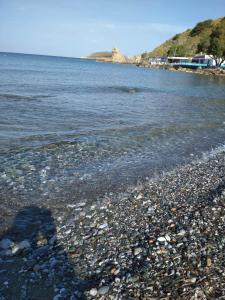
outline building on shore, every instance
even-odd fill
[[[175,57],[168,57],[168,63],[171,64],[181,64],[190,63],[192,59],[193,58],[187,57],[177,57],[173,56]]]
[[[168,61],[167,57],[150,57],[149,60],[149,64],[154,65],[160,65],[167,64],[168,62]]]
[[[212,56],[205,54],[198,54],[193,57],[182,57],[170,56],[168,57],[164,56],[160,56],[150,57],[148,60],[148,64],[151,66],[160,66],[158,67],[170,66],[176,68],[189,68],[193,69],[202,68],[214,68],[218,65],[218,61],[222,62],[222,58],[216,62],[216,61]],[[219,67],[221,68],[225,68],[225,62]]]
[[[202,64],[206,65],[210,67],[211,66],[216,66],[216,62],[215,61],[210,55],[204,54],[200,54],[195,56],[192,58],[192,63]]]

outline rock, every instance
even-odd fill
[[[41,269],[40,265],[36,264],[33,268],[34,271],[37,272]]]
[[[98,294],[103,295],[107,294],[109,290],[109,286],[102,286],[102,287],[98,289]]]
[[[154,208],[153,207],[149,207],[147,213],[148,214],[150,215],[154,213]]]
[[[4,239],[0,241],[0,248],[4,249],[5,250],[6,250],[13,246],[14,243],[9,239]]]
[[[60,290],[60,294],[63,298],[64,297],[68,295],[68,290],[65,288],[61,288]]]
[[[108,224],[106,223],[102,224],[97,228],[101,229],[104,229],[108,227]]]
[[[95,296],[96,296],[98,292],[96,288],[92,288],[89,292],[90,295],[94,297]]]
[[[170,243],[171,239],[170,236],[167,234],[166,233],[165,237],[168,243],[169,241]]]
[[[56,236],[55,235],[50,238],[48,243],[50,244],[48,245],[53,245],[54,244],[56,240]]]
[[[141,57],[142,59],[141,55],[134,55],[136,56],[132,56],[128,58],[129,62],[130,63],[137,64],[141,62]]]
[[[208,256],[207,261],[207,267],[211,267],[212,263],[211,257],[210,259]]]
[[[183,237],[186,233],[186,231],[185,230],[181,230],[177,235]]]
[[[126,63],[130,61],[122,54],[118,48],[113,48],[111,52],[99,52],[93,53],[86,58],[97,60],[96,61],[110,62],[117,63]]]
[[[162,237],[160,237],[156,240],[161,243],[165,243],[167,241],[166,238]]]
[[[33,256],[36,257],[40,257],[44,256],[48,253],[49,247],[50,246],[47,245],[43,246],[34,251]]]
[[[135,276],[128,278],[128,282],[133,283],[138,281],[139,279],[139,277],[138,276]]]
[[[22,241],[18,244],[18,245],[20,249],[24,249],[32,247],[31,246],[30,242],[26,240]]]
[[[119,63],[126,63],[126,59],[124,55],[122,54],[118,48],[113,48],[112,51],[112,62]]]
[[[144,197],[142,196],[144,195],[140,194],[135,198],[138,200],[142,199]]]
[[[197,299],[203,300],[207,300],[207,299],[204,293],[200,288],[196,288],[195,293],[190,299],[191,300],[199,300]]]
[[[139,255],[142,251],[142,248],[135,248],[134,253],[135,256]]]
[[[12,253],[13,255],[17,254],[20,250],[19,244],[15,244],[17,245],[14,245],[12,249]]]

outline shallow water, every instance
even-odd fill
[[[6,199],[12,196],[26,202],[33,202],[60,199],[60,201],[70,201],[85,197],[97,197],[103,193],[122,188],[142,178],[187,162],[192,158],[223,144],[225,139],[225,78],[138,68],[134,66],[108,64],[79,59],[0,53],[0,175],[1,197]]]

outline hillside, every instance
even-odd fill
[[[96,59],[106,58],[110,58],[110,60],[112,56],[112,52],[107,51],[104,51],[100,52],[96,52],[91,54],[86,58],[93,59],[95,60]]]
[[[96,52],[92,54],[91,54],[86,58],[91,59],[98,61],[106,62],[121,63],[127,63],[127,58],[122,54],[118,48],[113,48],[111,52]]]
[[[212,20],[207,20],[199,23],[192,29],[188,29],[184,32],[176,35],[159,46],[150,52],[146,52],[142,54],[142,60],[146,60],[150,57],[159,56],[192,56],[198,53],[198,46],[202,40],[209,39],[210,36],[213,30],[218,24],[222,22],[222,18]]]

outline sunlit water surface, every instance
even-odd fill
[[[225,78],[159,70],[138,68],[134,66],[99,63],[87,60],[41,56],[0,53],[0,197],[5,199],[16,198],[25,203],[59,199],[69,202],[84,198],[94,198],[107,192],[121,189],[143,178],[184,163],[196,156],[222,145],[225,139]]]

